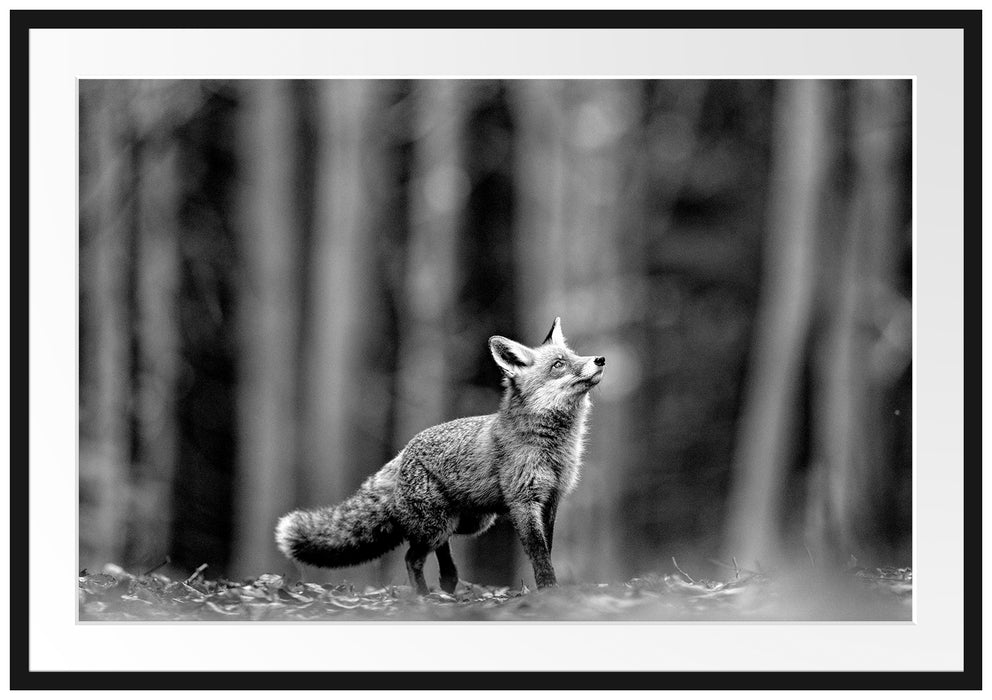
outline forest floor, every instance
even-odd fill
[[[136,577],[111,564],[100,573],[79,572],[79,619],[83,621],[362,621],[427,620],[450,621],[516,621],[537,620],[600,621],[665,620],[683,621],[840,620],[910,620],[912,615],[912,570],[904,568],[858,569],[828,576],[814,571],[780,576],[738,571],[729,581],[698,580],[684,573],[644,575],[623,583],[566,585],[534,592],[522,583],[520,588],[494,587],[460,582],[454,596],[438,591],[419,597],[406,586],[356,588],[349,584],[290,583],[282,576],[268,573],[247,581],[210,580],[203,577],[202,568],[185,580],[175,580],[155,573]]]

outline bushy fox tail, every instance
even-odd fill
[[[308,511],[298,510],[283,516],[278,522],[275,534],[278,547],[286,556],[305,564],[321,567],[332,568],[356,565],[375,559],[398,546],[404,538],[388,512],[394,486],[389,464],[386,469],[366,481],[355,494],[337,506]]]

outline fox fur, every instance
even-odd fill
[[[550,558],[556,514],[560,499],[574,488],[578,480],[590,400],[587,392],[603,378],[605,357],[576,355],[567,345],[558,317],[542,345],[531,348],[498,335],[489,339],[490,352],[504,374],[504,393],[498,413],[458,419],[423,430],[377,473],[366,480],[355,494],[337,506],[308,511],[298,510],[279,519],[275,539],[282,553],[302,563],[323,567],[345,567],[375,559],[406,541],[409,546],[405,559],[411,586],[423,595],[428,592],[422,566],[432,551],[438,556],[441,589],[453,593],[459,577],[447,543],[452,535],[477,535],[490,527],[498,516],[509,516],[531,562],[538,587],[556,586],[557,580]]]

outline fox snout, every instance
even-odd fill
[[[601,381],[604,372],[606,360],[604,356],[598,356],[587,359],[578,381],[588,386],[593,386],[597,384]],[[589,363],[591,359],[591,367]]]

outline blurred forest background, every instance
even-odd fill
[[[618,581],[649,571],[671,571],[672,556],[686,570],[725,577],[716,561],[766,569],[812,559],[820,567],[842,566],[852,555],[865,564],[912,565],[912,389],[911,82],[890,80],[349,80],[315,81],[80,81],[79,398],[79,566],[96,569],[111,561],[138,573],[169,558],[177,576],[208,562],[212,575],[234,578],[295,571],[274,547],[273,525],[284,511],[339,502],[427,425],[497,409],[501,377],[486,348],[493,333],[537,345],[557,314],[574,349],[610,358],[605,379],[596,390],[583,480],[559,512],[554,558],[561,581]],[[453,539],[454,555],[465,580],[506,585],[532,581],[529,564],[509,525],[501,522],[478,540]],[[312,579],[405,584],[401,549],[379,562],[343,571],[307,570]]]

